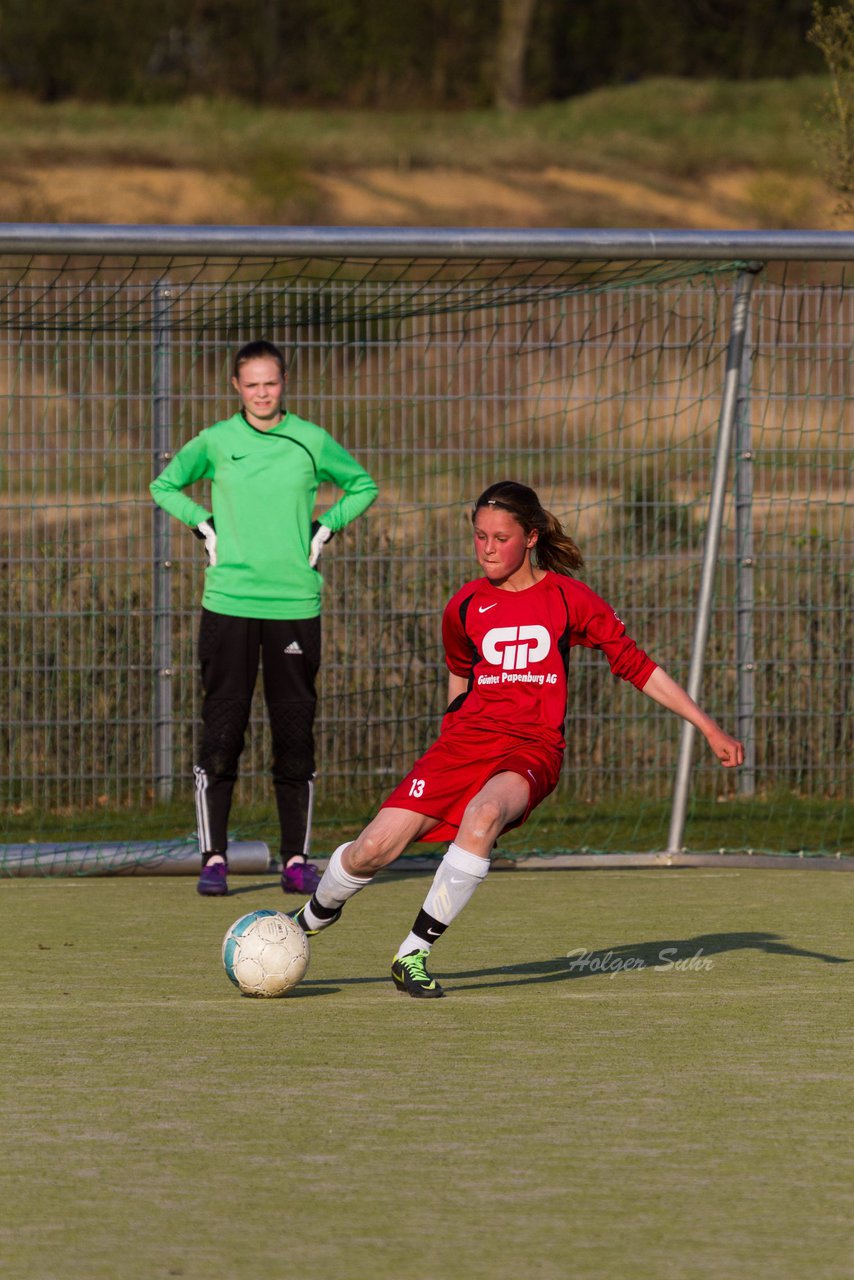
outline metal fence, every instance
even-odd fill
[[[370,513],[337,539],[325,556],[324,652],[319,727],[323,791],[378,798],[435,734],[445,686],[438,626],[444,600],[474,569],[467,534],[469,504],[483,486],[504,475],[531,483],[572,532],[586,556],[584,576],[623,616],[631,634],[684,684],[691,669],[738,266],[710,257],[663,272],[648,265],[668,258],[660,236],[651,250],[600,262],[580,272],[562,267],[518,276],[470,250],[425,271],[378,254],[368,270],[337,247],[346,269],[328,270],[328,258],[270,258],[261,271],[210,255],[188,279],[185,262],[95,263],[7,258],[0,321],[0,402],[3,408],[3,734],[7,804],[24,810],[156,804],[187,785],[199,706],[194,641],[202,571],[197,541],[151,505],[146,484],[184,440],[236,408],[227,377],[235,345],[261,335],[278,341],[290,354],[289,407],[330,430],[379,481],[382,496]],[[851,365],[854,348],[854,290],[840,267],[813,261],[797,271],[765,270],[754,286],[738,373],[733,467],[729,466],[701,679],[703,704],[748,740],[749,765],[736,782],[701,760],[692,784],[698,794],[793,792],[824,797],[851,795],[853,677]],[[632,690],[615,684],[599,655],[574,651],[566,764],[561,789],[585,802],[630,792],[660,799],[672,790],[679,726]],[[243,762],[241,796],[247,802],[267,795],[267,739],[259,700]]]

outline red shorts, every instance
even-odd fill
[[[491,777],[509,770],[529,781],[530,791],[528,803],[523,813],[505,827],[505,831],[522,825],[533,810],[557,785],[564,752],[550,745],[525,742],[511,735],[472,733],[457,730],[439,737],[380,806],[406,809],[434,818],[437,824],[418,838],[423,841],[441,841],[452,839],[457,833],[467,805]]]

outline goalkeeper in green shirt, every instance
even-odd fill
[[[202,431],[182,448],[149,487],[156,503],[191,528],[204,543],[207,562],[198,647],[203,689],[201,742],[194,771],[197,826],[203,865],[197,890],[208,897],[227,893],[227,821],[261,657],[264,693],[272,736],[272,772],[281,832],[282,886],[286,892],[312,893],[320,878],[309,858],[315,767],[313,730],[321,646],[321,577],[316,564],[326,541],[369,508],[377,495],[377,485],[352,456],[325,431],[282,407],[287,376],[282,352],[269,341],[256,341],[243,346],[235,358],[232,381],[242,404],[237,414]],[[312,518],[318,486],[325,481],[339,486],[343,495],[317,520]],[[202,479],[210,481],[212,512],[196,502],[185,490]]]

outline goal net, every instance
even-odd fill
[[[469,535],[471,501],[494,479],[513,478],[533,486],[583,549],[585,580],[614,605],[639,643],[684,685],[688,674],[738,262],[232,257],[214,256],[8,256],[0,259],[0,391],[3,423],[2,622],[3,832],[0,871],[12,872],[22,846],[31,846],[36,870],[86,850],[86,870],[123,864],[124,853],[148,840],[155,861],[193,838],[191,777],[200,693],[194,648],[204,563],[196,539],[152,505],[147,484],[185,440],[237,407],[228,380],[234,350],[263,336],[284,347],[289,359],[289,408],[328,429],[378,480],[380,500],[326,551],[314,849],[321,855],[357,829],[436,733],[447,687],[438,625],[447,596],[477,572]],[[685,838],[687,849],[851,854],[854,669],[851,364],[854,345],[854,291],[840,267],[815,265],[764,271],[754,290],[701,698],[714,717],[749,741],[749,768],[724,774],[700,741],[695,753]],[[565,765],[558,791],[500,848],[508,853],[659,851],[666,834],[681,723],[612,677],[601,654],[572,651]],[[276,841],[267,734],[259,692],[242,761],[232,838]]]

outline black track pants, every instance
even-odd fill
[[[320,663],[321,629],[320,618],[304,620],[259,620],[221,615],[202,609],[198,647],[203,689],[201,742],[194,771],[199,842],[202,853],[226,852],[229,815],[260,659],[265,700],[272,736],[272,772],[281,832],[280,852],[286,856],[309,852],[315,767],[313,728],[316,708],[316,678]]]

